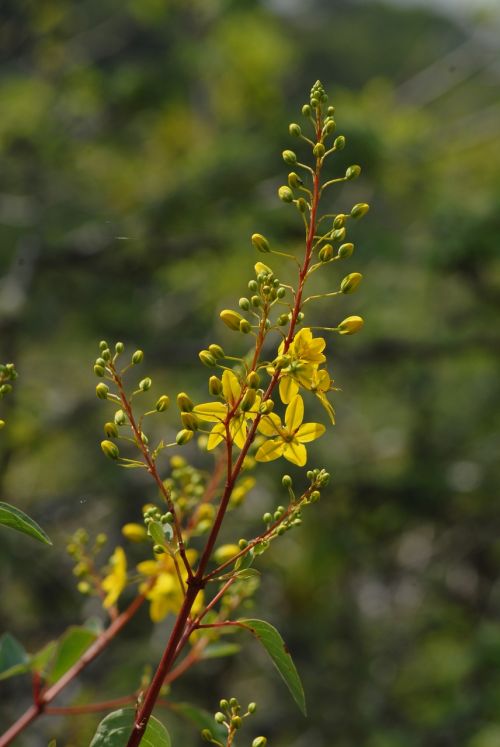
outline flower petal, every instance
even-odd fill
[[[263,434],[269,437],[276,437],[280,435],[280,430],[282,426],[279,416],[274,413],[270,413],[270,414],[263,416],[258,426],[258,430]]]
[[[236,417],[231,420],[229,430],[234,443],[240,450],[244,446],[246,439],[247,432],[245,419],[243,415],[241,415]]]
[[[272,439],[265,442],[258,450],[255,457],[256,461],[267,462],[279,458],[283,453],[285,442],[281,439]]]
[[[284,404],[290,403],[291,399],[298,394],[299,387],[296,381],[289,375],[282,375],[280,378],[279,387],[279,391],[281,399]]]
[[[285,443],[284,446],[283,456],[289,461],[299,466],[305,466],[307,459],[307,454],[306,447],[302,444],[294,440],[294,441]]]
[[[223,423],[219,423],[214,426],[208,438],[207,446],[207,450],[211,450],[215,448],[220,442],[224,440],[225,434],[225,427]]]
[[[233,405],[238,401],[241,393],[241,387],[235,374],[232,371],[225,369],[222,375],[222,389],[224,397],[228,403],[228,404]]]
[[[210,422],[219,422],[220,420],[224,420],[227,414],[227,406],[220,402],[210,402],[196,405],[193,410],[194,413],[200,420]]]
[[[302,443],[306,443],[314,440],[318,438],[323,435],[326,429],[324,425],[316,423],[305,423],[299,427],[295,435],[296,440]]]
[[[334,409],[332,405],[329,401],[326,396],[321,390],[315,393],[317,397],[328,414],[329,417],[332,424],[335,424],[335,413]]]
[[[285,424],[288,431],[292,433],[299,427],[302,422],[304,415],[304,407],[302,398],[300,395],[296,395],[291,401],[286,410],[285,417]]]

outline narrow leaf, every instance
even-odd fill
[[[20,642],[9,633],[5,633],[0,638],[0,680],[6,679],[15,675],[24,673],[30,669],[30,657]]]
[[[48,545],[52,545],[52,541],[40,526],[26,514],[12,505],[0,501],[0,524],[11,528],[17,531],[24,533],[41,542]]]
[[[84,627],[76,626],[70,626],[61,639],[54,660],[49,672],[47,680],[50,685],[55,682],[78,661],[81,656],[97,637],[95,632]]]
[[[135,718],[135,710],[131,708],[120,709],[109,714],[101,721],[89,747],[122,747],[126,745],[134,724]],[[150,717],[145,733],[141,740],[141,747],[171,747],[171,742],[169,734],[163,725],[156,718]]]
[[[239,652],[241,648],[238,644],[232,643],[214,643],[207,646],[202,653],[202,658],[204,659],[225,657],[226,656],[230,656]]]
[[[286,645],[280,634],[275,627],[264,621],[256,619],[243,619],[238,621],[247,628],[262,644],[271,658],[288,688],[298,706],[304,715],[306,715],[306,707],[304,691],[300,678]]]

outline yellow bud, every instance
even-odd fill
[[[114,460],[118,459],[119,455],[119,450],[116,444],[108,440],[103,440],[100,445],[103,452],[107,457]]]
[[[125,538],[133,542],[141,542],[147,538],[147,534],[146,530],[144,526],[137,523],[126,523],[122,528],[122,533]]]
[[[258,387],[260,383],[260,378],[256,371],[252,371],[248,374],[247,379],[247,384],[250,388],[254,389],[258,388]]]
[[[342,281],[340,287],[341,292],[345,294],[354,292],[359,285],[361,281],[363,276],[358,272],[354,272],[346,276]]]
[[[222,390],[222,383],[220,379],[215,376],[211,376],[208,383],[209,391],[213,396],[217,396],[221,394]]]
[[[274,403],[270,398],[262,403],[258,411],[262,414],[269,414],[274,408]]]
[[[139,382],[139,389],[144,392],[149,390],[152,386],[152,382],[151,378],[147,377],[145,378]]]
[[[176,443],[179,445],[183,445],[187,443],[192,439],[194,435],[194,431],[186,429],[183,429],[177,433],[176,438]]]
[[[202,363],[208,367],[212,367],[216,366],[216,359],[214,355],[208,350],[202,350],[199,354],[199,358]]]
[[[136,365],[141,363],[144,357],[144,352],[141,350],[136,350],[132,356],[132,362],[135,366]]]
[[[370,209],[368,204],[364,203],[361,203],[354,205],[351,211],[351,216],[356,219],[363,217]]]
[[[316,143],[313,149],[313,154],[316,158],[320,158],[324,155],[325,151],[325,146],[321,142],[317,143]]]
[[[318,254],[320,261],[325,262],[329,261],[332,258],[333,254],[333,248],[331,244],[325,244],[321,249]]]
[[[345,243],[340,246],[338,250],[338,257],[342,259],[344,259],[348,258],[353,255],[354,249],[354,244],[350,243]]]
[[[262,262],[258,262],[254,265],[254,269],[257,276],[262,273],[267,274],[272,274],[272,269],[263,263]]]
[[[77,586],[78,591],[82,594],[89,594],[91,591],[91,586],[89,582],[87,581],[80,581]]]
[[[216,344],[211,344],[208,348],[209,352],[217,359],[221,359],[225,357],[225,354],[223,349],[220,345]]]
[[[244,412],[249,411],[255,403],[256,397],[256,393],[255,389],[249,388],[245,393],[241,401],[240,405],[240,409]]]
[[[179,409],[183,412],[190,412],[194,409],[194,404],[187,394],[184,392],[182,392],[177,395],[177,402]]]
[[[96,396],[101,399],[107,399],[107,398],[109,391],[109,387],[105,384],[102,382],[96,386]]]
[[[287,165],[294,165],[297,161],[297,157],[295,153],[293,151],[289,150],[285,150],[282,154],[283,159]]]
[[[111,422],[106,422],[104,425],[104,431],[105,433],[109,438],[114,437],[116,438],[118,435],[118,429],[115,423]]]
[[[271,252],[269,243],[267,239],[262,235],[255,232],[251,237],[251,241],[254,247],[259,251],[263,253],[267,253]]]
[[[164,412],[169,406],[170,402],[170,398],[166,395],[162,395],[157,401],[155,407],[156,411],[159,412]]]
[[[293,172],[292,172],[288,174],[288,183],[291,188],[296,188],[302,185],[303,184],[303,180],[299,177],[297,173]]]
[[[356,178],[360,175],[361,171],[361,167],[358,165],[351,165],[346,171],[346,172],[345,176],[347,180],[351,180]]]
[[[4,420],[0,419],[0,429],[4,428],[6,423],[5,422]]]
[[[214,558],[215,562],[221,564],[229,560],[234,556],[240,552],[239,546],[235,544],[227,544],[221,546],[215,550],[214,554]]]
[[[239,331],[245,334],[248,334],[251,330],[251,324],[245,319],[241,319],[240,323],[239,324]]]
[[[364,325],[364,321],[362,317],[358,316],[349,316],[341,322],[338,326],[338,330],[340,334],[353,334],[359,331]]]
[[[240,327],[240,322],[243,318],[240,314],[232,310],[225,310],[221,311],[219,316],[229,329],[231,329],[235,331],[239,331]]]
[[[281,186],[278,191],[278,195],[281,200],[286,203],[291,203],[293,200],[293,194],[291,190],[288,186]]]
[[[197,430],[199,425],[198,420],[194,414],[190,412],[182,412],[181,417],[182,423],[185,429],[192,431]]]

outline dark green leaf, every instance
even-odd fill
[[[306,715],[306,707],[304,691],[300,678],[286,645],[280,634],[275,627],[264,621],[256,619],[243,619],[238,622],[243,624],[262,644],[268,653],[303,714]]]
[[[6,679],[15,675],[24,673],[30,669],[30,657],[20,642],[9,633],[4,633],[0,639],[0,680]]]
[[[241,648],[238,644],[230,643],[214,643],[207,646],[204,650],[202,654],[203,659],[224,657],[225,656],[229,656],[239,652]]]
[[[172,710],[193,723],[199,730],[209,729],[217,740],[227,740],[227,729],[222,725],[215,722],[212,714],[200,708],[194,706],[189,703],[171,703]]]
[[[32,519],[28,515],[11,505],[0,501],[0,524],[11,528],[15,530],[26,534],[47,545],[52,545],[52,542],[42,528]]]
[[[253,549],[250,549],[246,554],[239,557],[235,564],[235,570],[242,570],[250,567],[254,561],[255,557]]]
[[[109,714],[101,721],[89,747],[124,747],[126,744],[132,730],[135,719],[135,710],[131,708],[126,709],[120,709]],[[145,733],[141,740],[141,747],[171,747],[171,742],[169,734],[163,725],[156,718],[150,717]]]
[[[84,627],[72,626],[66,632],[61,639],[54,660],[53,664],[48,675],[48,684],[56,682],[81,656],[97,637],[95,632]]]

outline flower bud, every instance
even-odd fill
[[[301,213],[305,213],[307,210],[307,203],[305,199],[306,198],[301,197],[299,199],[298,197],[296,204],[298,209]]]
[[[282,154],[283,159],[286,164],[290,165],[294,165],[297,161],[297,157],[295,153],[293,151],[289,150],[285,150]]]
[[[238,331],[240,323],[243,317],[238,313],[232,310],[225,310],[221,311],[219,316],[229,329],[236,331]]]
[[[332,240],[335,240],[342,241],[345,239],[346,235],[346,229],[347,228],[344,227],[336,229],[332,232]]]
[[[241,717],[239,716],[233,716],[231,719],[231,724],[235,729],[239,729],[242,725],[243,721]]]
[[[254,266],[254,270],[255,270],[257,277],[259,274],[268,275],[272,275],[273,273],[272,269],[268,266],[265,264],[261,262],[257,262]]]
[[[258,285],[256,281],[254,280],[250,280],[248,284],[248,287],[251,292],[254,292],[258,290]]]
[[[333,228],[336,229],[342,228],[345,224],[346,215],[342,214],[337,214],[333,222]]]
[[[239,546],[235,544],[226,544],[217,548],[214,553],[214,559],[216,563],[221,564],[229,560],[240,552]],[[225,706],[221,706],[221,708]]]
[[[212,732],[208,729],[203,729],[201,733],[201,736],[204,741],[208,742],[212,742],[213,738]]]
[[[118,459],[119,455],[119,450],[116,444],[111,441],[107,440],[103,440],[100,445],[103,452],[107,457],[114,460]]]
[[[341,322],[338,326],[338,330],[340,334],[353,334],[359,331],[364,325],[364,321],[362,317],[358,316],[349,316]]]
[[[215,376],[211,376],[209,379],[208,386],[210,394],[214,396],[219,396],[222,392],[222,383],[219,378]]]
[[[257,295],[253,295],[251,298],[251,302],[252,306],[257,307],[259,307],[262,303],[261,297]]]
[[[262,253],[267,253],[271,252],[269,243],[267,239],[262,235],[258,233],[254,233],[251,237],[251,241],[253,245],[256,249]]]
[[[294,136],[299,137],[301,134],[301,127],[297,124],[292,122],[289,126],[289,132],[291,136]]]
[[[328,117],[329,116],[333,116],[335,113],[335,107],[333,106],[329,106],[327,110]]]
[[[221,724],[225,722],[226,716],[221,712],[217,712],[216,714],[215,712],[214,718],[215,722]]]
[[[343,150],[345,146],[346,142],[346,140],[344,136],[343,135],[339,135],[339,136],[335,138],[333,145],[334,149],[338,151]]]
[[[245,319],[241,319],[240,323],[239,324],[239,330],[244,334],[248,334],[251,330],[251,325],[249,321]]]
[[[109,347],[107,341],[103,340],[101,340],[99,344],[99,349],[102,351],[108,348]]]
[[[187,443],[192,439],[194,435],[194,431],[186,429],[183,429],[178,432],[176,436],[176,443],[179,445],[183,445]]]
[[[292,480],[291,476],[287,475],[283,475],[282,479],[282,483],[283,487],[287,488],[287,489],[291,487],[292,485]]]
[[[6,424],[5,421],[0,419],[0,430],[5,427]]]
[[[369,205],[365,203],[359,203],[354,206],[351,211],[351,216],[356,219],[363,217],[369,210]]]
[[[256,392],[254,388],[249,388],[245,393],[241,401],[240,405],[240,409],[244,412],[250,410],[255,403],[256,397]]]
[[[320,142],[316,143],[313,149],[313,155],[317,158],[322,158],[325,152],[325,146]]]
[[[207,350],[202,350],[199,354],[199,359],[204,365],[208,367],[212,367],[216,366],[216,360],[214,356]]]
[[[278,326],[282,326],[286,325],[289,320],[289,317],[287,313],[283,313],[278,317],[277,322]]]
[[[117,342],[115,345],[115,351],[118,355],[123,353],[125,348],[124,343],[122,342]]]
[[[104,429],[105,435],[109,438],[115,437],[115,439],[118,435],[118,429],[115,423],[111,422],[106,422],[104,425]]]
[[[303,183],[302,179],[294,172],[290,172],[288,175],[288,183],[291,188],[296,188],[302,185]]]
[[[166,395],[162,395],[157,401],[155,407],[156,411],[158,412],[162,412],[166,411],[169,406],[170,402],[170,398]]]
[[[93,370],[95,375],[98,377],[102,378],[105,374],[105,368],[102,368],[104,367],[98,365],[94,365]]]
[[[177,395],[177,404],[181,412],[190,412],[194,409],[194,404],[187,394],[182,392]]]
[[[137,523],[126,523],[122,528],[122,533],[125,538],[133,542],[141,542],[147,538],[147,534],[146,530],[144,526]]]
[[[350,243],[345,243],[340,246],[338,250],[338,257],[342,259],[344,259],[348,258],[353,255],[354,248],[354,244]]]
[[[144,352],[141,350],[137,350],[133,353],[132,358],[132,364],[136,365],[141,363],[143,360],[144,356]]]
[[[351,180],[356,178],[360,175],[361,171],[361,167],[358,165],[352,165],[347,168],[345,176],[347,180]]]
[[[110,361],[112,356],[111,357],[111,352],[108,348],[101,350],[101,357],[106,361]]]
[[[341,283],[340,288],[341,292],[345,294],[354,292],[359,285],[362,279],[362,275],[358,272],[354,272],[344,277]]]
[[[125,413],[123,410],[119,409],[120,410],[117,410],[114,416],[114,420],[115,424],[119,426],[124,425],[127,423],[127,418]]]
[[[267,743],[267,738],[263,736],[259,736],[254,739],[252,743],[252,747],[266,747]]]
[[[321,262],[326,262],[330,260],[332,258],[333,254],[333,248],[331,244],[327,244],[323,246],[319,252],[318,256]]]
[[[320,492],[316,490],[310,494],[310,501],[314,503],[315,502],[317,502],[320,498]]]
[[[289,187],[287,186],[281,186],[278,191],[278,195],[281,200],[286,203],[291,203],[293,200],[293,194]]]
[[[140,390],[144,392],[149,390],[151,388],[152,382],[151,378],[147,377],[140,381],[138,386]]]
[[[255,713],[255,712],[257,708],[257,704],[254,702],[252,702],[248,704],[247,711],[251,714]]]
[[[281,286],[279,287],[278,287],[276,292],[277,298],[281,299],[285,297],[286,293],[286,288],[282,286]]]
[[[96,386],[96,396],[101,399],[107,399],[107,398],[109,391],[109,387],[105,384],[102,382]]]
[[[181,420],[183,425],[185,429],[192,431],[198,430],[199,425],[197,417],[191,412],[181,412]]]
[[[221,359],[225,357],[225,354],[223,349],[220,345],[216,344],[212,344],[208,346],[208,348],[209,352],[217,359]]]
[[[335,120],[331,118],[326,121],[323,129],[325,134],[330,134],[335,130],[336,124]]]
[[[259,412],[262,414],[269,414],[274,408],[274,402],[270,399],[263,401],[259,408]]]
[[[257,372],[255,371],[251,371],[248,375],[246,380],[247,384],[250,388],[254,389],[258,388],[258,387],[260,383],[260,378]]]
[[[307,104],[303,105],[303,106],[301,111],[304,116],[309,117],[311,114],[311,107]]]
[[[248,298],[244,297],[242,297],[241,299],[240,297],[238,304],[240,308],[244,311],[248,311],[250,308],[250,302]]]

